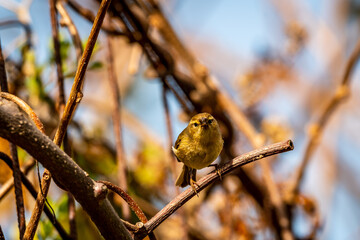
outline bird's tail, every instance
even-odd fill
[[[193,180],[196,181],[196,169],[191,169],[193,168],[188,167],[185,165],[183,165],[183,168],[181,173],[178,177],[176,181],[176,186],[185,187],[189,185],[190,185],[190,178],[192,177]]]

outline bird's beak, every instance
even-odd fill
[[[206,118],[202,118],[198,121],[200,121],[200,125],[205,128],[209,127],[208,126],[207,123],[207,119]]]

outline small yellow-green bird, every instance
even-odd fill
[[[215,118],[210,113],[201,113],[192,117],[188,125],[179,135],[172,149],[178,161],[184,163],[183,169],[176,182],[176,186],[185,187],[190,184],[196,193],[194,184],[196,184],[196,170],[209,166],[219,155],[223,147],[223,141],[219,126]]]

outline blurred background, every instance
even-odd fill
[[[284,205],[290,209],[289,225],[294,239],[355,239],[360,233],[360,147],[359,72],[355,65],[349,79],[349,96],[327,116],[318,140],[310,141],[318,133],[316,124],[339,89],[349,57],[355,49],[359,36],[359,22],[360,1],[354,0],[303,1],[267,0],[242,1],[228,0],[218,1],[160,0],[156,3],[163,17],[159,18],[142,4],[145,0],[128,2],[148,25],[147,31],[152,41],[164,49],[165,59],[171,57],[177,70],[192,77],[191,71],[197,72],[195,65],[216,85],[217,90],[226,95],[247,118],[262,139],[262,144],[293,139],[295,150],[262,161],[268,161],[271,173]],[[183,190],[173,185],[182,165],[176,162],[170,152],[171,147],[191,116],[191,111],[186,110],[172,90],[165,86],[163,77],[149,62],[141,45],[130,41],[128,35],[111,35],[112,55],[120,97],[121,132],[127,182],[121,183],[150,218]],[[49,136],[53,136],[58,124],[56,105],[58,91],[51,33],[49,2],[37,0],[0,0],[0,35],[11,92],[25,100],[41,118]],[[259,203],[248,190],[239,173],[235,172],[214,184],[184,205],[181,209],[162,224],[155,232],[159,239],[280,239],[269,205],[269,194],[264,189],[263,204]],[[81,103],[68,130],[73,159],[96,180],[120,181],[113,119],[114,103],[111,99],[112,88],[109,82],[109,34],[102,30],[88,68]],[[203,96],[200,86],[187,95],[186,85],[174,78],[197,111],[207,111],[219,117],[227,147],[218,162],[223,162],[255,148],[247,135],[237,128],[232,114],[221,110],[214,95],[209,106],[202,102]],[[60,41],[65,86],[66,100],[69,95],[77,65],[77,58],[71,36],[65,27],[60,27]],[[12,191],[0,201],[0,224],[7,240],[18,238],[14,195]],[[59,220],[67,227],[67,195],[52,183],[48,198]],[[79,239],[100,239],[99,233],[78,204],[76,218]],[[78,30],[82,43],[86,43],[92,24],[64,0],[64,5]],[[178,39],[196,61],[190,71],[176,43],[164,40],[169,29],[162,30],[164,19],[170,24]],[[288,201],[286,195],[306,155],[309,141],[312,145],[296,197]],[[58,234],[44,215],[35,238],[40,239],[59,239]],[[258,161],[245,168],[255,182],[266,189],[267,183],[263,181],[263,168]],[[123,206],[121,198],[110,196],[119,214],[134,224],[139,220]],[[96,14],[98,1],[73,1]],[[4,184],[11,176],[10,169],[0,164],[0,184]],[[30,217],[34,201],[25,189],[26,218]],[[126,26],[115,17],[105,19],[105,24],[124,30]],[[19,148],[20,161],[25,162],[31,158]],[[199,170],[198,179],[213,169]],[[28,176],[37,184],[36,174],[33,170]],[[167,119],[164,97],[168,106],[169,114]]]

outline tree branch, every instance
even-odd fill
[[[10,143],[10,149],[12,160],[13,171],[13,175],[15,191],[15,198],[17,214],[19,231],[20,239],[22,239],[26,228],[25,213],[24,202],[21,182],[21,178],[20,173],[21,173],[20,166],[18,158],[17,147],[12,143]],[[0,81],[1,91],[8,92],[8,86],[6,73],[5,68],[5,62],[3,57],[1,43],[0,44]]]
[[[80,15],[92,23],[95,21],[95,17],[93,13],[89,10],[83,7],[74,1],[72,0],[68,0],[68,5],[75,11]],[[104,24],[104,25],[101,26],[101,29],[110,35],[118,36],[125,35],[123,34],[125,33],[120,30],[118,30],[112,25],[111,24],[108,26]]]
[[[337,88],[334,94],[326,106],[319,118],[317,122],[313,124],[309,132],[309,139],[306,148],[305,153],[300,166],[295,174],[294,178],[289,187],[287,200],[289,203],[293,202],[296,195],[299,191],[300,185],[302,181],[305,170],[312,155],[319,143],[319,140],[321,137],[325,127],[328,121],[340,104],[345,98],[349,96],[350,92],[349,87],[350,83],[350,76],[354,69],[355,65],[358,60],[360,56],[360,38],[357,43],[346,64],[344,72],[340,84]]]
[[[106,189],[100,188],[103,190],[99,192],[99,187],[78,165],[55,144],[46,136],[39,131],[24,113],[21,112],[15,104],[4,99],[0,98],[0,136],[8,140],[21,147],[41,163],[46,168],[51,172],[54,178],[63,185],[66,189],[72,193],[75,198],[89,215],[100,231],[104,238],[109,239],[131,239],[131,237],[118,216],[105,196]]]
[[[62,116],[58,130],[55,135],[54,140],[55,143],[61,142],[66,132],[67,127],[75,111],[83,96],[82,92],[82,88],[84,83],[84,79],[86,70],[99,33],[101,26],[111,1],[109,0],[102,0],[99,9],[89,36],[89,38],[80,61],[78,65],[72,88]]]
[[[265,157],[288,151],[293,150],[294,148],[292,141],[288,140],[289,141],[281,142],[277,143],[260,148],[239,156],[234,159],[220,168],[218,172],[214,171],[205,176],[198,181],[197,182],[196,192],[191,188],[189,188],[183,192],[174,199],[166,206],[152,218],[140,229],[138,233],[135,233],[135,239],[141,239],[152,231],[171,215],[179,208],[183,205],[198,193],[204,189],[209,185],[214,182],[220,179],[220,176],[224,177],[223,176],[229,173],[235,169],[239,167],[247,164],[261,159]]]

